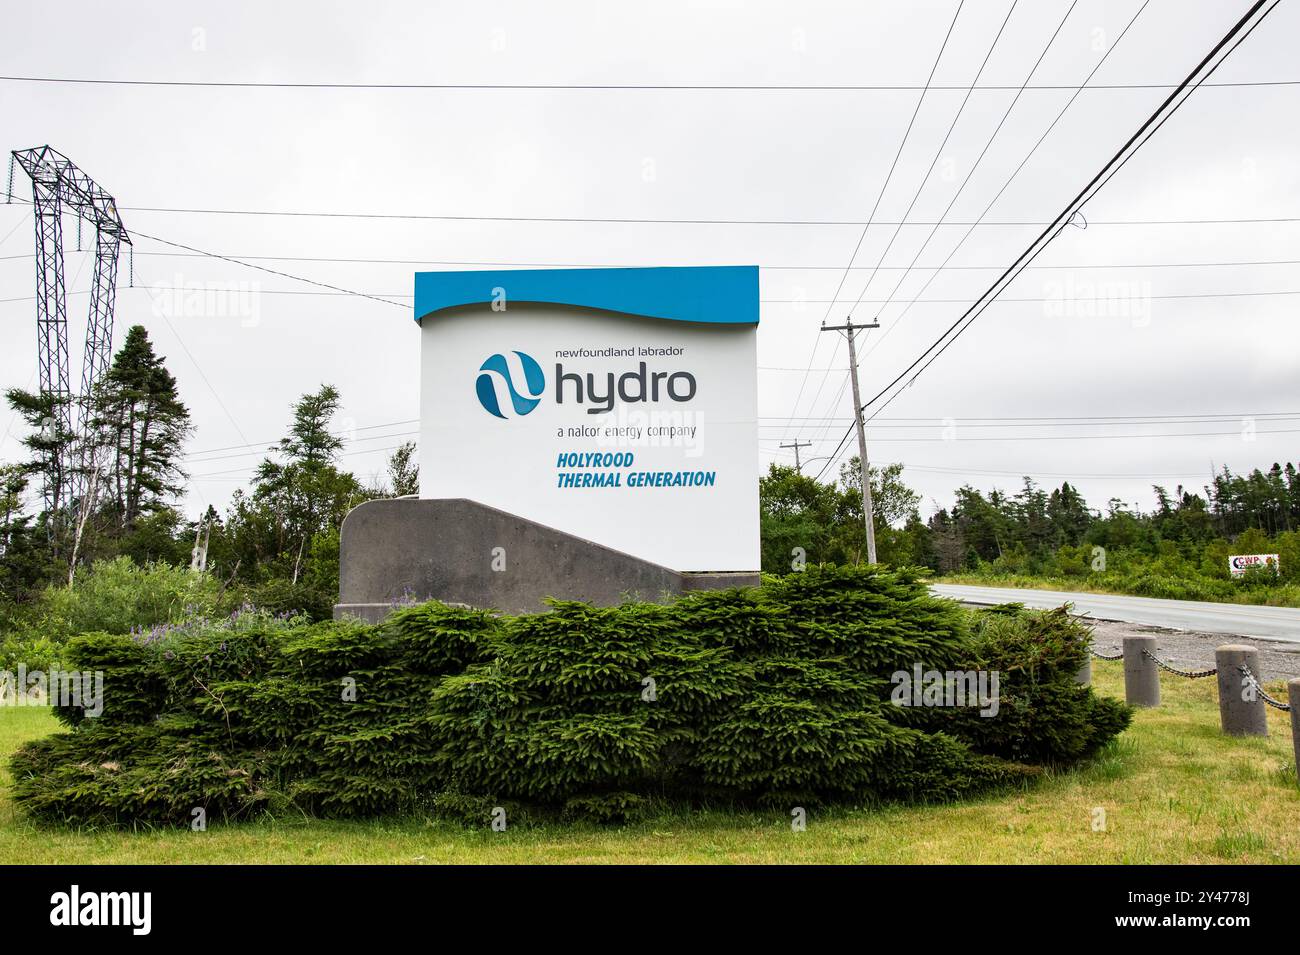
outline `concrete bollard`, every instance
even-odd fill
[[[1129,705],[1141,707],[1158,707],[1160,703],[1160,693],[1159,670],[1153,658],[1157,648],[1157,641],[1155,636],[1124,636],[1122,640],[1126,699]]]
[[[1239,669],[1243,663],[1258,680],[1260,676],[1259,653],[1256,648],[1245,645],[1225,645],[1217,648],[1215,655],[1222,731],[1226,734],[1236,736],[1267,736],[1267,724],[1266,705],[1258,693],[1249,693],[1245,675]]]
[[[1294,678],[1288,681],[1288,701],[1291,708],[1290,714],[1294,749],[1296,760],[1298,782],[1300,782],[1300,678]]]
[[[1092,680],[1092,661],[1091,652],[1089,652],[1084,662],[1075,675],[1075,679],[1078,684],[1086,686],[1090,685]]]

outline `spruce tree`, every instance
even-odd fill
[[[392,496],[400,497],[419,494],[419,469],[415,459],[416,451],[416,443],[409,441],[399,445],[387,462]]]
[[[333,385],[324,384],[316,394],[305,395],[294,405],[294,420],[289,434],[279,442],[281,452],[293,462],[305,465],[331,464],[343,445],[343,441],[329,430],[330,422],[339,409],[341,395]]]
[[[124,344],[98,388],[95,398],[95,428],[105,444],[98,457],[101,474],[100,495],[104,510],[110,511],[121,529],[130,534],[140,517],[164,507],[167,499],[180,493],[185,475],[180,464],[183,443],[192,431],[189,412],[179,397],[175,378],[165,367],[163,357],[156,354],[143,326],[130,327]]]
[[[28,489],[28,475],[22,465],[0,465],[0,603],[7,601],[17,602],[29,596],[31,591],[46,581],[50,559],[48,543],[33,525],[32,517],[24,512],[24,498]]]
[[[264,580],[276,574],[295,588],[303,578],[304,564],[328,545],[317,540],[335,534],[348,510],[368,497],[365,490],[352,474],[338,470],[334,462],[344,442],[330,430],[330,423],[340,404],[339,392],[332,385],[323,385],[317,393],[305,395],[295,403],[289,434],[278,443],[279,460],[267,457],[256,469],[250,494],[237,493],[230,508],[226,531],[234,558],[251,580]]]
[[[31,453],[31,459],[20,467],[27,476],[39,476],[44,487],[54,501],[60,501],[72,477],[70,466],[74,451],[73,434],[63,426],[63,414],[69,401],[67,397],[60,398],[44,393],[34,393],[13,387],[5,393],[7,403],[23,420],[30,432],[22,441]],[[51,555],[57,557],[66,543],[67,522],[60,508],[53,513],[41,513],[36,520],[44,528]]]

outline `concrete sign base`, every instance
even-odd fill
[[[398,606],[431,599],[515,613],[543,611],[545,597],[588,601],[605,607],[630,599],[661,601],[689,591],[758,585],[758,570],[681,573],[471,500],[400,498],[368,501],[349,512],[341,528],[339,603],[334,608],[334,619],[353,617],[375,623]]]

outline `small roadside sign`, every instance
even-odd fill
[[[1275,554],[1257,554],[1253,555],[1234,555],[1229,557],[1229,569],[1232,576],[1242,576],[1248,569],[1256,567],[1266,567],[1277,573],[1279,569],[1279,556]]]

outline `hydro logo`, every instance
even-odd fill
[[[545,379],[541,367],[531,356],[519,351],[513,351],[518,360],[517,367],[522,373],[522,388],[516,386],[517,376],[504,354],[493,354],[482,363],[476,385],[477,396],[484,409],[494,416],[503,419],[510,417],[509,409],[502,409],[499,397],[498,381],[508,393],[514,416],[524,416],[531,412],[540,402],[545,385]]]

